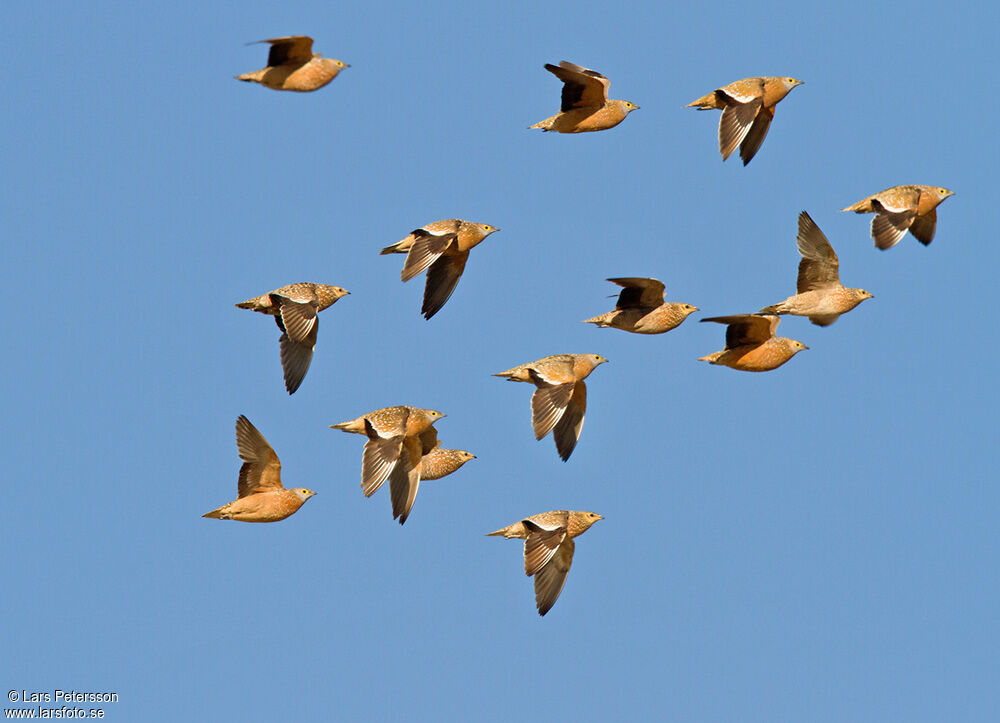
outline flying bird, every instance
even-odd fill
[[[262,435],[246,417],[241,415],[236,421],[236,436],[239,455],[243,461],[238,478],[238,498],[202,516],[207,518],[233,520],[248,522],[273,522],[282,520],[298,511],[305,501],[317,493],[305,488],[285,489],[280,480],[281,464],[273,449]]]
[[[506,539],[516,538],[524,540],[524,567],[526,575],[534,577],[536,605],[539,615],[543,616],[552,608],[563,588],[572,563],[575,546],[573,538],[582,534],[603,516],[592,512],[560,510],[537,514],[491,533],[486,536],[502,536]]]
[[[329,307],[349,292],[340,287],[311,283],[294,283],[237,304],[237,308],[248,309],[273,316],[282,333],[279,339],[281,363],[287,392],[292,395],[300,386],[310,366],[318,335],[318,313]]]
[[[578,441],[583,426],[586,409],[587,391],[584,381],[598,365],[607,362],[606,358],[596,354],[558,354],[522,365],[493,375],[513,381],[533,383],[536,387],[531,402],[533,427],[536,439],[540,440],[552,430],[558,454],[562,460],[567,462]]]
[[[419,467],[421,480],[436,480],[451,474],[476,457],[468,451],[456,449],[444,449],[437,439],[436,430],[432,427],[420,436],[423,449]]]
[[[303,92],[314,91],[328,84],[345,68],[350,66],[342,61],[323,57],[319,54],[312,52],[313,38],[306,36],[289,36],[258,41],[271,44],[266,68],[235,77],[246,82],[256,82],[270,89]]]
[[[393,518],[404,524],[412,509],[422,477],[424,455],[432,452],[438,444],[436,432],[432,425],[445,415],[438,411],[401,405],[373,411],[361,417],[330,426],[346,432],[364,434],[368,439],[364,448],[362,463],[362,489],[366,497],[371,497],[387,479],[390,483],[390,493],[393,509]],[[439,476],[458,470],[459,465]]]
[[[934,238],[936,227],[936,207],[955,193],[947,188],[921,185],[901,185],[879,192],[843,209],[843,212],[876,213],[871,223],[871,234],[876,247],[884,251],[899,242],[907,230],[924,245],[929,245]]]
[[[808,317],[813,324],[824,326],[832,324],[842,314],[851,310],[873,295],[864,289],[846,288],[839,281],[839,260],[829,241],[808,214],[804,210],[798,217],[797,245],[802,258],[799,264],[797,284],[797,294],[780,303],[760,309],[762,314],[789,314]]]
[[[713,364],[726,366],[737,370],[753,372],[763,372],[778,368],[799,352],[808,348],[796,340],[773,336],[781,317],[774,315],[745,314],[739,315],[705,318],[700,321],[726,324],[726,346],[723,351],[715,352],[699,359]]]
[[[427,320],[433,317],[443,306],[453,293],[464,270],[470,250],[499,229],[488,224],[474,223],[458,219],[450,219],[430,223],[412,231],[406,238],[381,250],[380,254],[407,253],[401,275],[402,282],[407,282],[427,269],[426,282],[421,312]]]
[[[576,133],[606,130],[620,124],[628,114],[640,108],[627,100],[609,100],[607,96],[610,81],[600,73],[563,60],[559,65],[545,64],[544,68],[563,81],[560,112],[528,128],[565,133]]]
[[[439,479],[451,474],[476,457],[473,453],[463,450],[442,448],[435,429],[432,425],[419,435],[422,446],[422,456],[420,462],[420,477],[422,481]],[[330,428],[362,435],[366,435],[364,416],[346,422],[330,425]]]
[[[638,334],[661,334],[676,328],[692,313],[699,308],[685,303],[671,303],[665,302],[663,283],[656,279],[639,277],[611,278],[607,280],[624,288],[619,295],[615,310],[586,320],[583,323],[592,323],[600,327],[611,327]]]
[[[719,127],[719,146],[724,162],[739,146],[741,159],[746,166],[757,152],[766,136],[773,118],[775,106],[796,86],[803,84],[800,80],[788,77],[754,77],[740,80],[713,91],[688,105],[699,110],[718,109],[722,110]]]

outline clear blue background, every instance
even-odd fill
[[[634,719],[692,721],[996,720],[1000,715],[997,442],[997,12],[983,3],[832,4],[448,3],[14,3],[5,8],[2,134],[4,487],[1,681],[9,689],[117,691],[109,721]],[[778,330],[811,348],[771,374],[748,375],[694,361],[722,347],[723,328],[696,318],[757,310],[794,292],[796,216],[806,208],[837,248],[844,282],[876,296],[826,330],[789,316]],[[387,490],[366,501],[359,489],[362,439],[326,427],[376,408],[402,403],[442,409],[441,439],[479,456],[452,477],[425,484],[404,529],[392,520]],[[568,464],[530,434],[529,388],[489,376],[516,364],[560,352],[597,352],[611,359],[591,376],[587,426]],[[419,316],[423,279],[399,283],[402,256],[379,257],[378,250],[428,221],[457,216],[502,228],[474,251],[454,297],[429,323]],[[235,497],[238,463],[232,425],[246,413],[280,454],[286,484],[319,491],[294,518],[262,526],[204,520],[201,514]],[[530,514],[565,507],[606,515],[581,539],[562,599],[539,619],[518,544],[482,535]],[[317,352],[301,390],[289,399],[282,386],[275,324],[233,303],[298,280],[342,285],[353,293],[322,314]],[[782,102],[764,147],[746,169],[717,155],[717,114],[682,107],[715,87],[756,74],[792,75],[806,81]],[[613,93],[643,108],[610,132],[565,137],[525,129],[558,109],[560,84],[541,65],[565,59],[605,72]],[[887,253],[873,248],[865,218],[838,209],[902,182],[942,185],[957,191],[939,210],[938,238],[926,249],[909,236]],[[667,336],[643,337],[578,323],[613,307],[606,276],[655,276],[701,312]],[[315,94],[276,93],[231,77],[263,66],[267,48],[244,42],[298,32],[313,35],[317,51],[353,65]]]

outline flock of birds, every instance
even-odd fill
[[[840,283],[838,258],[828,239],[805,211],[799,215],[797,242],[800,255],[796,294],[759,312],[701,319],[726,325],[725,348],[699,359],[741,371],[766,372],[777,368],[808,347],[797,340],[774,336],[782,314],[805,316],[815,325],[826,326],[873,295],[865,290],[845,287]],[[401,405],[377,410],[330,427],[364,436],[361,488],[369,498],[388,480],[394,519],[403,524],[411,512],[421,480],[440,479],[476,457],[468,451],[442,448],[434,426],[444,413]],[[551,432],[559,456],[567,462],[580,437],[586,410],[586,378],[607,359],[597,354],[556,354],[494,374],[507,380],[534,384],[531,406],[533,430],[538,441]],[[427,272],[421,314],[430,320],[453,294],[473,248],[499,229],[488,224],[452,219],[425,224],[380,253],[406,255],[400,279],[405,282]],[[272,523],[294,514],[315,492],[305,488],[286,489],[280,480],[281,463],[269,443],[244,415],[235,424],[240,460],[237,499],[204,515],[209,518]],[[545,616],[560,594],[571,566],[576,538],[602,517],[594,512],[560,510],[530,516],[489,534],[524,540],[524,571],[534,578],[537,613]],[[273,316],[280,331],[280,356],[287,393],[293,394],[300,386],[310,366],[317,339],[319,313],[350,292],[341,287],[297,282],[240,303],[236,306]],[[788,77],[759,77],[740,80],[710,92],[688,107],[722,110],[718,131],[719,149],[724,161],[738,148],[745,166],[757,154],[773,120],[776,105],[802,81]],[[565,61],[543,66],[563,83],[560,112],[529,127],[560,133],[596,132],[618,126],[637,106],[629,101],[608,99],[609,79],[597,72]],[[876,246],[884,251],[897,243],[908,231],[925,246],[934,239],[937,206],[953,193],[946,188],[904,184],[869,196],[842,210],[874,214],[870,230]],[[650,277],[607,279],[621,288],[615,309],[584,321],[637,334],[662,334],[677,327],[698,308],[687,303],[665,302],[664,283]],[[313,53],[311,37],[295,36],[262,40],[271,46],[266,68],[236,77],[276,90],[312,92],[330,83],[349,64]]]

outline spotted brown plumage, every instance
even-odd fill
[[[239,455],[243,461],[238,478],[238,498],[202,516],[207,518],[233,520],[248,522],[273,522],[282,520],[296,512],[315,492],[305,488],[285,489],[281,481],[281,464],[273,449],[262,435],[246,417],[241,415],[236,422],[236,436]]]
[[[302,92],[314,91],[330,83],[348,64],[336,59],[326,58],[312,51],[313,38],[306,36],[290,36],[257,41],[270,44],[267,66],[260,70],[236,76],[237,79],[247,82],[257,82],[269,89]]]
[[[406,238],[381,250],[380,254],[407,253],[401,275],[402,282],[407,282],[426,270],[427,275],[421,312],[427,320],[434,316],[443,306],[453,293],[464,270],[470,250],[499,229],[488,224],[470,222],[459,219],[449,219],[430,223],[412,231]]]
[[[293,394],[300,386],[310,366],[318,335],[318,313],[329,307],[349,292],[340,287],[311,283],[294,283],[237,304],[237,308],[248,309],[273,316],[282,334],[279,340],[281,362],[287,394]]]
[[[615,310],[583,321],[605,328],[615,328],[638,334],[661,334],[676,328],[692,313],[699,308],[685,303],[665,302],[664,297],[665,285],[657,279],[641,277],[629,277],[625,278],[610,278],[606,280],[623,287],[617,300]]]
[[[781,318],[775,315],[744,314],[738,315],[705,318],[700,321],[726,324],[726,348],[698,359],[742,371],[761,372],[776,369],[785,363],[797,353],[808,348],[796,340],[773,336]]]
[[[907,230],[924,245],[929,245],[935,236],[936,224],[936,207],[955,193],[947,188],[922,185],[901,185],[884,190],[843,209],[842,212],[871,213],[876,214],[871,223],[871,235],[877,248],[884,250],[890,248],[900,241]]]
[[[424,475],[423,460],[439,446],[436,431],[432,425],[445,415],[437,411],[401,405],[376,410],[360,417],[330,426],[349,433],[363,434],[367,437],[362,460],[362,490],[367,497],[372,496],[388,479],[394,518],[402,525],[408,517],[415,501],[421,479],[436,479],[457,470],[467,459],[448,470],[444,470],[445,461],[441,460],[442,467],[428,472],[442,472],[437,477]]]
[[[439,479],[451,474],[476,457],[473,453],[463,450],[442,448],[435,429],[432,425],[419,435],[422,447],[422,456],[420,462],[420,477],[422,481]],[[350,433],[365,435],[365,416],[332,425],[329,427]]]
[[[719,126],[719,148],[724,162],[738,146],[743,164],[747,165],[757,152],[766,136],[774,116],[775,106],[795,87],[804,83],[799,80],[788,77],[753,77],[740,80],[715,90],[687,105],[701,110],[716,109],[723,110]]]
[[[531,401],[533,430],[538,441],[551,431],[560,458],[567,462],[575,447],[581,434],[586,409],[587,389],[584,381],[597,366],[609,360],[595,354],[562,354],[550,356],[493,375],[513,381],[529,382],[537,386]]]
[[[608,99],[607,94],[610,82],[605,76],[597,72],[563,60],[559,65],[545,64],[545,69],[552,73],[563,82],[560,112],[528,128],[565,133],[591,132],[609,129],[621,123],[627,115],[639,107],[628,101]]]
[[[808,214],[805,210],[799,214],[797,242],[798,250],[802,257],[798,267],[797,289],[798,293],[777,304],[760,309],[762,314],[790,314],[808,317],[812,323],[821,326],[832,324],[842,314],[849,311],[873,296],[864,289],[843,287],[839,278],[839,260],[829,241]]]
[[[604,518],[600,515],[592,512],[559,510],[533,515],[486,535],[491,536],[502,536],[506,539],[516,538],[524,540],[524,564],[525,574],[534,577],[536,607],[539,615],[544,616],[552,607],[561,593],[572,562],[575,546],[573,539],[587,531],[596,521]]]

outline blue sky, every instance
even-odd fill
[[[107,720],[505,720],[509,717],[704,721],[995,720],[998,715],[997,451],[995,172],[996,11],[983,4],[725,4],[447,3],[296,3],[16,4],[5,15],[3,247],[6,451],[2,681],[9,689],[117,691]],[[723,329],[698,317],[754,311],[794,292],[796,217],[807,209],[838,251],[843,281],[876,296],[826,330],[787,316],[778,331],[811,347],[778,371],[754,376],[694,361],[722,347]],[[478,455],[456,475],[425,484],[405,528],[393,523],[387,490],[366,501],[359,489],[361,440],[326,427],[391,403],[437,408],[449,415],[436,425],[444,443]],[[529,388],[489,376],[516,364],[560,352],[599,353],[611,360],[590,377],[587,425],[568,464],[530,433]],[[454,297],[429,323],[419,316],[423,279],[400,284],[401,257],[377,253],[425,222],[457,216],[502,228],[474,251]],[[235,497],[238,465],[232,425],[245,413],[278,451],[286,484],[319,492],[295,517],[269,526],[202,520],[201,514]],[[606,516],[580,539],[565,591],[545,619],[536,615],[518,544],[482,535],[530,514],[567,507]],[[340,285],[353,292],[321,315],[318,347],[309,375],[293,398],[283,391],[274,324],[233,304],[298,280]],[[765,144],[749,166],[719,160],[716,114],[682,107],[715,87],[756,74],[791,75],[806,81],[782,102]],[[642,106],[617,129],[573,137],[525,130],[558,109],[560,83],[541,66],[566,59],[605,73],[613,96]],[[838,209],[902,182],[941,185],[957,191],[939,210],[937,239],[926,249],[909,236],[887,253],[873,248],[865,218]],[[675,332],[648,338],[578,323],[613,307],[609,275],[659,277],[671,298],[702,308]],[[298,32],[313,35],[317,51],[353,65],[315,94],[276,93],[231,77],[262,66],[267,50],[245,42]]]

